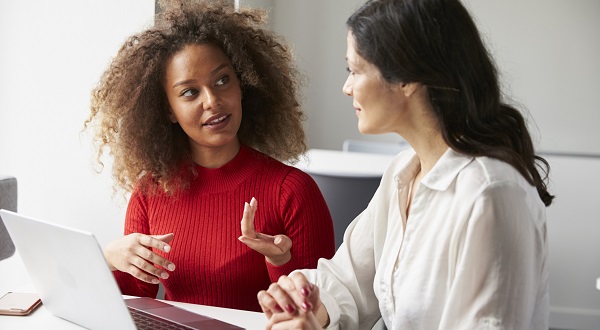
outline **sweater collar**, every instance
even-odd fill
[[[257,161],[260,154],[252,148],[242,144],[238,153],[232,160],[218,168],[208,168],[195,164],[195,170],[197,174],[192,185],[192,189],[197,188],[201,190],[208,189],[212,192],[216,192],[229,190],[238,186],[245,180],[253,175],[260,166],[260,162]]]

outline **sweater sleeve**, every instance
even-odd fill
[[[335,242],[332,219],[328,208],[323,196],[314,180],[307,174],[293,167],[286,177],[281,187],[279,208],[284,224],[284,232],[292,241],[291,260],[284,265],[276,266],[266,262],[271,281],[276,282],[280,276],[287,275],[295,269],[316,268],[318,260],[322,258],[330,259],[335,254]]]
[[[133,233],[150,234],[148,220],[146,202],[142,194],[136,189],[132,194],[127,209],[124,228],[124,236]],[[158,285],[147,283],[137,279],[131,275],[117,270],[113,272],[115,278],[122,294],[127,295],[155,298],[158,291]]]

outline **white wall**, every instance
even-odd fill
[[[600,329],[600,288],[596,288],[597,280],[600,276],[600,219],[597,190],[600,185],[600,157],[569,157],[553,155],[544,155],[551,166],[551,179],[549,187],[557,197],[554,202],[547,210],[548,238],[549,242],[550,298],[551,305],[550,316],[551,325],[559,329]]]
[[[298,66],[306,75],[306,84],[302,91],[303,106],[308,118],[306,125],[309,147],[341,150],[343,141],[348,138],[374,140],[397,141],[401,139],[391,134],[379,136],[362,136],[357,129],[357,121],[352,104],[352,99],[342,93],[342,88],[347,76],[345,57],[346,51],[346,29],[345,22],[349,15],[362,4],[364,0],[304,0],[302,1],[274,1],[271,20],[274,31],[284,36],[296,55]]]
[[[99,174],[94,171],[93,155],[89,135],[80,133],[89,112],[90,91],[126,36],[141,29],[153,21],[154,0],[123,1],[119,0],[98,0],[90,1],[68,0],[39,1],[33,0],[0,0],[0,173],[17,176],[19,193],[18,210],[24,214],[94,232],[102,244],[122,233],[123,216],[126,205],[122,198],[112,198],[112,181],[109,167]]]
[[[494,1],[467,0],[468,4],[477,18],[481,30],[484,34],[500,68],[503,78],[505,90],[510,97],[526,106],[538,126],[539,132],[532,125],[532,130],[539,139],[540,133],[539,147],[547,151],[553,151],[600,155],[600,104],[596,97],[600,88],[600,66],[598,62],[600,55],[600,0],[516,0]]]

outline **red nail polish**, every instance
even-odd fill
[[[301,294],[306,297],[307,296],[308,296],[310,292],[307,288],[304,287],[300,289]]]
[[[290,313],[294,313],[295,311],[295,309],[293,305],[289,304],[286,306],[286,310]]]
[[[311,310],[312,308],[312,304],[308,302],[303,302],[302,304],[302,308],[307,311]]]

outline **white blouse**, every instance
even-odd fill
[[[485,157],[469,157],[448,149],[431,171],[423,177],[415,193],[408,218],[405,213],[409,187],[420,166],[415,151],[411,149],[398,154],[384,174],[380,185],[369,205],[347,228],[343,243],[331,260],[320,259],[317,270],[303,270],[311,281],[320,287],[322,301],[330,315],[330,328],[353,329],[370,329],[381,316],[389,329],[548,329],[548,290],[547,241],[545,207],[536,190],[508,163]]]

